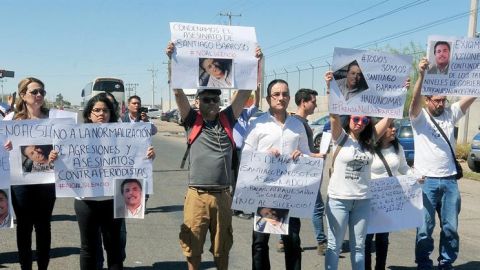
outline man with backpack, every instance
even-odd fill
[[[173,89],[177,105],[187,133],[188,141],[188,146],[184,161],[188,158],[189,163],[188,189],[185,197],[184,208],[184,222],[181,226],[180,236],[180,242],[190,270],[199,268],[207,231],[210,231],[212,241],[210,250],[213,254],[216,267],[221,270],[228,269],[228,255],[233,243],[232,217],[230,185],[233,178],[232,163],[235,150],[235,144],[233,138],[233,127],[251,93],[248,89],[239,91],[228,107],[220,112],[220,89],[198,89],[196,96],[196,102],[198,106],[198,111],[192,108],[182,89]],[[174,50],[174,45],[169,43],[166,52],[170,58]],[[256,56],[261,58],[261,50],[257,47]]]

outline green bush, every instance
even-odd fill
[[[469,143],[465,143],[461,144],[457,144],[456,147],[456,158],[458,159],[467,160],[468,154],[470,151],[471,147]]]

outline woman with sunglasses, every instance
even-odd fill
[[[55,192],[55,185],[51,183],[49,184],[39,184],[12,186],[12,202],[17,222],[17,245],[21,269],[32,269],[32,231],[35,227],[36,243],[36,253],[38,269],[40,270],[48,268],[50,258],[51,236],[51,219],[56,197]],[[20,81],[18,85],[18,98],[15,105],[16,111],[4,119],[17,120],[40,119],[48,118],[49,110],[45,107],[44,98],[46,92],[44,89],[44,83],[38,79],[32,77],[28,77]],[[11,140],[3,146],[9,151],[13,148]]]
[[[365,269],[364,255],[365,239],[370,206],[369,191],[369,185],[374,149],[374,140],[383,134],[391,121],[385,117],[374,126],[369,116],[347,116],[344,125],[337,114],[330,114],[332,138],[336,147],[342,147],[334,151],[333,170],[328,187],[328,198],[326,206],[326,212],[328,224],[328,247],[326,252],[325,269],[338,269],[338,261],[342,243],[347,227],[349,228],[350,235],[349,239],[350,245],[352,269]],[[330,82],[333,78],[333,74],[330,70],[325,76],[328,90]]]
[[[107,254],[107,259],[108,269],[123,269],[123,263],[121,239],[121,233],[122,219],[114,219],[114,211],[113,196],[103,196],[103,197],[75,198],[74,207],[80,232],[81,243],[80,256],[80,269],[85,270],[97,269],[100,260],[98,251],[102,242]],[[117,111],[113,104],[107,96],[102,93],[91,98],[88,102],[83,112],[84,123],[115,123],[118,119]],[[154,150],[152,146],[147,149],[146,157],[150,159],[155,159],[155,154]],[[58,152],[52,151],[52,159],[54,160],[58,157]],[[101,231],[101,238],[99,233]]]

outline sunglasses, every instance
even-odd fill
[[[99,113],[107,113],[111,111],[109,109],[97,108],[93,108],[92,111],[92,113],[98,114]]]
[[[370,119],[367,117],[365,117],[353,116],[351,119],[353,123],[360,123],[364,125],[368,125],[370,123]]]
[[[203,103],[207,103],[207,104],[212,102],[215,103],[219,103],[220,101],[220,97],[216,96],[217,97],[202,97],[201,99]]]
[[[40,93],[41,96],[45,96],[46,95],[46,91],[43,89],[35,89],[29,92],[28,93],[34,96],[38,95]]]

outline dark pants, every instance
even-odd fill
[[[36,240],[36,253],[38,269],[40,270],[48,268],[50,258],[51,236],[51,228],[50,224],[56,197],[54,184],[40,184],[36,185],[32,185],[12,186],[12,202],[16,217],[17,223],[17,242],[19,261],[22,269],[32,269],[32,234],[33,228],[35,228]]]
[[[80,233],[81,240],[80,261],[80,269],[87,270],[96,269],[99,260],[98,255],[98,246],[103,239],[103,245],[106,251],[108,269],[123,269],[123,263],[121,249],[120,233],[122,220],[113,218],[113,200],[100,201],[76,200],[74,206],[77,217]],[[99,230],[101,233],[101,240],[100,238]]]
[[[365,270],[369,270],[373,268],[371,266],[371,262],[372,240],[375,235],[376,258],[375,270],[385,270],[388,250],[389,239],[389,233],[378,233],[376,234],[367,234],[366,238],[365,247]]]
[[[286,270],[301,270],[301,243],[299,234],[301,225],[299,218],[295,218],[291,217],[289,221],[289,235],[281,235],[284,245]],[[254,232],[253,232],[252,255],[252,270],[270,270],[269,249],[268,243],[270,234]]]

